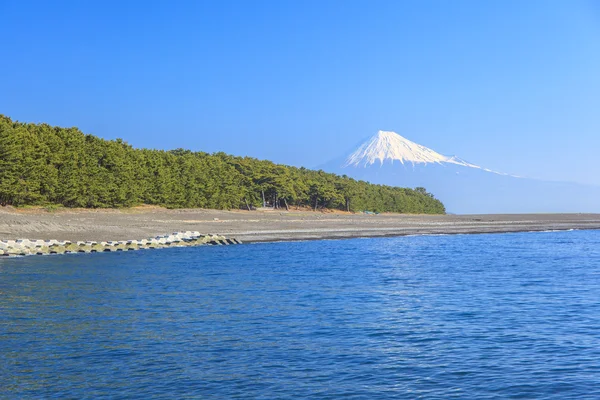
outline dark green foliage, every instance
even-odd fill
[[[306,206],[314,209],[325,208],[353,211],[367,210],[377,212],[423,213],[435,214],[445,212],[444,206],[423,188],[410,189],[371,184],[328,173],[276,164],[247,157],[236,157],[221,153],[210,154],[180,149],[169,151],[134,149],[122,140],[109,141],[85,134],[74,128],[52,127],[46,124],[30,124],[14,122],[9,118],[0,115],[0,203],[18,206],[58,204],[68,207],[125,207],[141,204],[160,205],[173,208],[192,207],[223,209],[251,208],[265,204],[276,207]]]

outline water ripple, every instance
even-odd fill
[[[432,399],[473,398],[600,399],[600,232],[576,231],[533,233],[393,238],[260,244],[246,246],[169,249],[153,252],[95,254],[78,257],[0,259],[0,398],[207,398]]]

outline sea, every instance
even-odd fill
[[[600,231],[550,232],[377,238],[268,243],[91,254],[0,259],[0,399],[140,399],[161,398],[184,399],[600,399]]]

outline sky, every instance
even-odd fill
[[[0,64],[0,113],[23,122],[40,122],[71,127],[108,139],[121,138],[136,147],[167,149],[179,148],[250,156],[296,166],[315,167],[345,154],[379,130],[391,130],[443,154],[456,156],[491,169],[546,180],[561,180],[600,185],[600,2],[592,0],[466,1],[303,0],[209,1],[54,1],[0,0],[0,32],[3,60]]]

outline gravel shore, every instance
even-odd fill
[[[600,229],[600,214],[526,214],[504,215],[415,215],[385,214],[375,215],[297,211],[227,211],[196,209],[169,210],[158,207],[139,207],[121,210],[76,210],[62,209],[51,211],[40,209],[16,209],[9,207],[0,207],[0,239],[50,239],[80,241],[93,241],[139,239],[179,231],[197,231],[208,234],[218,234],[239,239],[245,242],[295,240],[412,235],[419,234],[462,234],[581,229]]]

